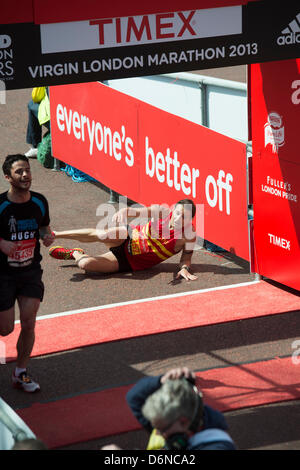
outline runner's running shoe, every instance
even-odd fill
[[[40,385],[36,382],[33,381],[31,377],[27,374],[27,370],[23,372],[18,376],[15,375],[15,372],[13,372],[12,379],[13,387],[24,391],[29,393],[33,393],[40,390]]]
[[[49,249],[49,255],[54,258],[56,259],[63,260],[74,260],[73,253],[75,251],[77,251],[83,254],[84,254],[84,250],[80,248],[68,249],[64,248],[60,246],[54,246]]]

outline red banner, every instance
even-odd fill
[[[1,9],[1,24],[9,23],[30,22],[35,22],[36,24],[83,20],[95,18],[108,18],[126,16],[132,16],[142,14],[179,11],[183,9],[201,9],[221,7],[246,4],[254,0],[188,0],[183,3],[182,0],[166,0],[163,2],[155,0],[146,4],[137,0],[113,2],[99,2],[99,0],[85,0],[85,2],[70,0],[31,0],[11,0],[8,2],[2,2]]]
[[[299,237],[300,233],[300,170],[299,135],[300,86],[300,59],[251,65],[251,90],[253,157],[253,192],[254,214],[254,234],[256,257],[256,272],[296,289],[300,289],[299,267],[300,263]]]
[[[90,175],[110,188],[131,199],[145,205],[156,203],[171,205],[183,198],[192,198],[197,205],[199,235],[245,259],[249,259],[247,210],[246,155],[245,145],[239,142],[166,112],[98,83],[52,87],[50,91],[51,99],[51,127],[53,143],[53,156]]]

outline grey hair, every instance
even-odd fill
[[[143,416],[150,421],[153,427],[156,427],[158,424],[164,427],[170,426],[181,417],[183,416],[192,421],[195,415],[195,411],[197,408],[197,402],[198,398],[196,393],[191,385],[187,380],[181,379],[174,380],[167,380],[158,390],[148,397],[142,409]]]

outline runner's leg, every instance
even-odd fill
[[[14,329],[15,311],[14,306],[9,309],[2,311],[0,311],[0,336],[6,336],[10,334]]]
[[[23,296],[18,296],[18,302],[20,311],[20,315],[21,331],[18,339],[17,346],[17,367],[22,368],[26,368],[29,361],[32,350],[34,345],[35,337],[35,329],[36,317],[40,304],[40,300],[36,298],[27,297]]]
[[[88,229],[80,229],[67,231],[55,232],[54,231],[56,238],[73,239],[83,243],[95,242],[98,241],[104,243],[108,249],[109,248],[120,246],[127,239],[128,235],[127,227],[123,226],[118,227],[112,227],[106,230]],[[102,255],[94,256],[87,255],[75,250],[72,253],[72,258],[74,258],[78,267],[88,272],[111,273],[119,272],[119,263],[114,254],[110,251]],[[51,257],[56,249],[60,247],[53,247],[49,250],[52,251]]]
[[[69,239],[76,240],[83,243],[102,242],[110,246],[115,246],[116,244],[120,244],[127,238],[128,234],[127,228],[124,226],[119,227],[112,227],[106,230],[99,230],[91,228],[70,230],[66,231],[55,231],[55,237],[58,238]]]
[[[99,239],[97,235],[96,230],[91,228],[87,228],[85,229],[79,229],[63,231],[54,231],[55,237],[56,238],[70,239],[79,241],[85,243],[87,243],[99,241]]]
[[[119,272],[119,264],[116,258],[112,252],[108,252],[102,255],[97,256],[93,257],[76,251],[73,251],[73,257],[75,258],[77,266],[87,272],[112,273]]]
[[[15,280],[12,276],[4,275],[0,277],[0,336],[6,336],[10,334],[14,330],[15,312],[16,289],[16,285]]]

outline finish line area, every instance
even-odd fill
[[[299,297],[279,289],[265,282],[253,282],[220,287],[153,298],[115,304],[76,311],[65,312],[38,317],[36,329],[37,340],[31,357],[66,351],[87,346],[163,333],[224,323],[279,314],[286,311],[292,311],[300,309],[300,301]],[[16,359],[13,354],[20,329],[20,322],[17,320],[14,333],[7,342],[7,361]]]
[[[300,390],[297,367],[293,364],[290,352],[291,340],[286,344],[286,329],[280,328],[281,322],[287,322],[290,334],[300,309],[300,298],[295,294],[277,287],[265,281],[250,281],[240,283],[111,304],[38,316],[36,328],[36,342],[32,357],[34,369],[45,375],[45,385],[38,397],[17,397],[16,411],[32,430],[46,442],[50,448],[65,448],[69,446],[96,445],[106,439],[126,441],[129,447],[134,445],[131,440],[142,439],[143,433],[126,405],[125,394],[133,383],[144,374],[158,374],[181,363],[196,371],[198,385],[203,392],[207,403],[226,413],[280,403],[290,404],[299,398]],[[9,336],[7,343],[7,362],[15,361],[14,353],[19,327],[17,320],[14,334]],[[49,370],[57,389],[47,387]],[[223,266],[232,263],[219,256],[213,255]],[[278,336],[283,345],[278,348]],[[274,342],[276,342],[276,354],[274,357]]]
[[[127,406],[125,398],[126,393],[133,384],[130,379],[132,372],[126,375],[126,368],[143,375],[154,368],[156,373],[183,361],[196,371],[197,384],[203,392],[206,403],[223,412],[231,412],[261,406],[298,400],[300,396],[298,369],[284,347],[281,355],[272,356],[273,340],[259,346],[260,339],[268,337],[267,329],[287,318],[290,324],[300,311],[300,298],[293,293],[285,291],[265,281],[254,281],[245,283],[141,300],[108,305],[84,310],[64,312],[39,317],[36,326],[36,342],[32,357],[35,368],[53,361],[71,359],[74,370],[83,379],[87,377],[95,384],[92,389],[80,385],[81,390],[68,388],[68,394],[56,393],[51,399],[47,398],[48,390],[42,391],[30,405],[17,407],[16,411],[32,430],[51,448],[58,448],[106,438],[129,438],[131,432],[138,432],[140,428]],[[16,322],[15,332],[7,340],[7,362],[14,361],[14,351],[20,323]],[[231,341],[239,345],[219,352],[218,342],[210,338],[215,330],[222,334],[221,344],[231,336]],[[150,359],[147,364],[128,364],[126,359],[133,355]],[[116,376],[110,369],[112,362],[109,356],[113,349],[120,369]],[[101,374],[95,373],[100,361],[107,376],[103,387]],[[250,333],[247,345],[237,338],[237,331],[246,339],[245,333]],[[183,358],[174,357],[175,350],[182,347]],[[153,354],[162,353],[166,356],[162,361],[153,358]],[[215,343],[213,350],[207,350],[207,341]],[[264,326],[260,333],[254,333],[256,325]],[[255,350],[261,346],[260,354],[255,356]],[[192,347],[187,345],[192,338],[195,343]],[[55,382],[56,366],[51,375]],[[159,353],[156,346],[160,342]],[[196,355],[191,351],[196,347]],[[206,367],[213,358],[210,367]]]

